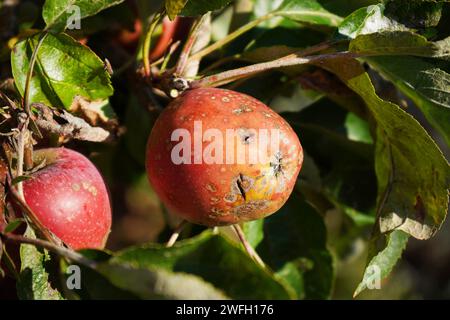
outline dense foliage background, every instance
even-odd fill
[[[22,106],[32,53],[43,33],[47,34],[37,54],[37,61],[29,92],[35,119],[41,119],[44,110],[51,108],[54,120],[61,124],[68,120],[67,113],[86,120],[86,134],[47,132],[41,138],[34,132],[35,148],[62,145],[81,151],[92,159],[101,171],[109,187],[113,206],[113,226],[106,250],[81,252],[96,266],[83,265],[81,290],[68,290],[65,284],[67,262],[55,254],[31,245],[20,245],[20,259],[14,259],[19,247],[3,244],[0,256],[2,269],[0,297],[30,299],[164,298],[349,299],[355,293],[360,298],[450,298],[450,223],[444,221],[448,209],[450,125],[450,5],[448,1],[394,0],[379,1],[363,0],[212,0],[120,1],[57,0],[35,1],[3,0],[0,4],[0,90],[2,143],[4,148],[16,123],[11,105]],[[202,28],[192,51],[198,56],[191,60],[183,77],[190,80],[260,62],[270,61],[294,53],[300,56],[321,56],[305,63],[271,70],[229,83],[225,87],[252,95],[283,115],[298,133],[305,151],[305,161],[295,190],[287,204],[274,216],[242,225],[247,237],[270,269],[264,270],[247,255],[229,228],[220,228],[219,234],[191,224],[182,232],[181,241],[169,249],[163,245],[179,221],[163,208],[147,180],[144,163],[146,141],[156,117],[171,99],[165,94],[164,79],[176,64],[191,27],[199,21]],[[143,71],[142,46],[153,17],[162,7],[171,19],[180,19],[172,43],[180,42],[167,59],[166,74],[156,63],[151,82]],[[379,267],[383,279],[380,290],[365,290],[374,265]],[[81,29],[66,29],[72,4],[81,8]],[[9,220],[4,232],[24,232],[25,226]],[[158,25],[153,35],[153,47],[163,29]],[[200,52],[215,43],[221,44],[214,50]],[[335,51],[345,54],[330,57]]]

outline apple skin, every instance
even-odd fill
[[[168,209],[182,218],[193,223],[209,226],[223,226],[263,218],[277,211],[287,200],[293,189],[303,161],[303,151],[298,137],[286,121],[263,103],[247,95],[229,90],[213,88],[201,88],[187,91],[168,105],[154,125],[147,144],[146,165],[148,177],[155,190]],[[171,134],[175,129],[184,128],[194,137],[194,121],[202,121],[203,132],[210,128],[220,129],[224,137],[226,129],[279,129],[282,139],[278,151],[281,155],[281,166],[274,166],[275,162],[234,164],[208,164],[204,161],[200,164],[175,164],[171,158],[172,149],[180,141],[171,141]],[[245,142],[237,138],[237,142],[247,145],[244,152],[248,153],[255,141]],[[202,141],[203,150],[211,141]],[[270,159],[274,159],[274,154],[270,154]],[[190,138],[193,145],[195,139]],[[237,154],[237,143],[235,149]]]
[[[37,150],[33,155],[34,164],[38,164],[45,160],[45,167],[32,174],[30,179],[24,181],[23,185],[25,200],[40,222],[70,247],[74,249],[94,248],[99,249],[104,247],[111,228],[111,206],[106,186],[96,167],[83,155],[75,151],[62,147]]]

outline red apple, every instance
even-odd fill
[[[107,190],[104,181],[95,166],[82,154],[66,148],[50,148],[34,151],[34,163],[38,165],[43,163],[44,167],[32,174],[30,179],[24,181],[23,185],[25,200],[42,224],[73,249],[92,248],[104,248],[111,226],[111,208]]]
[[[152,43],[152,49],[150,53],[150,60],[154,61],[164,55],[168,48],[176,33],[177,27],[179,23],[179,18],[177,18],[173,21],[166,17],[162,20],[162,27],[161,34],[159,35],[154,43]],[[137,18],[134,23],[134,29],[130,31],[128,30],[123,30],[118,34],[117,39],[118,43],[125,48],[131,52],[133,52],[137,48],[139,40],[143,30],[141,21]]]
[[[146,164],[148,177],[155,190],[165,205],[176,214],[191,222],[209,226],[227,225],[262,218],[275,212],[285,203],[292,191],[303,161],[303,151],[298,138],[293,130],[285,120],[263,103],[247,95],[229,90],[210,88],[202,88],[187,91],[170,103],[157,120],[148,139]],[[267,144],[261,143],[257,135],[262,136],[264,132],[274,132],[279,134],[270,137]],[[257,161],[249,157],[256,154],[264,155]],[[227,132],[235,132],[231,140],[227,136]],[[268,148],[272,142],[278,142],[274,148]]]

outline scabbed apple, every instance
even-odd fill
[[[104,248],[111,226],[111,210],[109,196],[103,180],[95,166],[83,155],[75,151],[65,148],[49,148],[35,151],[33,157],[34,165],[43,165],[44,167],[31,174],[31,178],[23,181],[24,196],[27,203],[42,224],[73,249],[92,248]]]
[[[157,120],[150,135],[147,146],[146,163],[148,177],[155,190],[165,205],[174,213],[191,222],[208,226],[228,225],[262,218],[275,212],[285,203],[292,191],[303,161],[303,150],[296,134],[286,121],[263,103],[247,95],[229,90],[212,88],[201,88],[187,91],[170,103]],[[267,148],[275,138],[271,137],[265,146],[255,135],[274,131],[278,133],[278,145],[274,148]],[[249,161],[253,150],[267,156],[261,161]],[[230,141],[227,131],[236,133]],[[188,144],[188,149],[179,146]],[[198,138],[201,130],[204,134]]]

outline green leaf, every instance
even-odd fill
[[[364,55],[408,55],[430,57],[444,57],[449,55],[449,46],[445,46],[445,42],[434,43],[429,41],[424,37],[409,31],[385,31],[375,33],[360,35],[350,42],[349,51]]]
[[[402,24],[401,24],[384,16],[384,5],[382,3],[361,8],[357,10],[345,18],[338,27],[339,34],[350,38],[354,38],[359,35],[369,34],[385,30],[390,31],[405,31],[410,30]]]
[[[103,62],[87,47],[82,45],[66,34],[48,34],[39,50],[33,76],[30,83],[30,103],[43,103],[55,107],[69,109],[75,97],[81,97],[89,101],[103,101],[113,94],[113,90],[110,80],[110,76],[104,69]],[[14,80],[19,92],[23,95],[31,56],[39,38],[39,34],[16,44],[11,54],[11,63]]]
[[[375,4],[381,1],[375,0],[320,0],[321,4],[328,10],[332,12],[341,16],[346,16],[350,14],[359,8]]]
[[[278,8],[274,12],[274,14],[281,16],[300,22],[305,22],[307,23],[325,25],[335,27],[339,25],[342,20],[342,18],[326,10],[318,1],[314,0],[284,0]]]
[[[161,269],[145,267],[143,268],[136,268],[124,263],[117,264],[108,262],[98,265],[97,270],[117,287],[131,292],[141,299],[191,299],[195,300],[226,299],[227,297],[220,291],[199,277],[190,274],[176,273]]]
[[[83,300],[135,300],[139,298],[130,292],[131,291],[124,290],[112,284],[110,280],[98,272],[90,268],[80,265],[81,273],[81,288],[70,290],[67,287],[65,293],[69,292],[69,294],[73,296],[74,294]],[[84,249],[78,252],[89,259],[98,263],[106,263],[111,257],[111,252],[89,249]],[[68,265],[66,261],[61,261],[61,271],[66,277],[71,275],[71,273],[67,273],[67,269]]]
[[[355,141],[362,142],[370,144],[373,144],[373,139],[371,135],[369,126],[368,122],[359,117],[351,112],[347,114],[345,121],[345,127],[347,131],[347,136],[350,140]]]
[[[384,233],[395,230],[402,230],[418,239],[428,239],[438,230],[445,218],[448,206],[448,190],[450,183],[450,174],[449,165],[434,142],[428,134],[413,117],[394,104],[384,101],[377,96],[369,78],[362,67],[355,59],[333,59],[320,65],[334,73],[352,89],[364,99],[377,124],[377,129],[375,167],[378,181],[378,210],[380,231]]]
[[[115,285],[106,277],[98,272],[88,268],[81,267],[82,280],[81,290],[73,290],[81,299],[86,300],[135,300],[139,298],[128,290],[122,289]]]
[[[117,262],[112,259],[113,253],[105,251],[95,250],[89,249],[80,251],[85,257],[98,263],[93,270],[91,269],[82,267],[81,290],[72,290],[82,299],[112,299],[116,300],[157,299],[226,299],[227,297],[219,290],[199,277],[187,274],[170,271],[152,267],[136,267],[125,261]]]
[[[331,292],[334,274],[332,257],[326,247],[326,230],[322,219],[312,207],[294,193],[293,193],[287,203],[275,214],[263,220],[264,238],[256,248],[262,259],[275,271],[276,275],[288,283],[296,291],[298,298],[315,299],[329,298]]]
[[[380,281],[388,276],[400,258],[407,244],[409,237],[407,233],[400,231],[394,231],[387,236],[387,242],[385,248],[379,252],[376,256],[373,257],[367,265],[362,279],[354,293],[354,297],[356,296],[364,290]]]
[[[35,246],[27,244],[22,244],[20,248],[21,268],[19,277],[17,281],[17,293],[19,298],[23,300],[62,300],[63,298],[61,294],[50,281],[50,277],[48,269],[48,265],[51,261],[49,253],[45,250],[36,248]],[[35,238],[35,234],[29,226],[24,236]]]
[[[12,185],[16,185],[17,183],[25,181],[33,177],[29,176],[30,175],[21,175],[23,176],[18,176],[12,179],[11,183]]]
[[[378,71],[383,76],[393,83],[420,108],[429,122],[440,132],[450,147],[450,74],[445,71],[438,64],[415,57],[372,57],[367,59],[371,67]]]
[[[363,212],[371,211],[375,205],[376,197],[376,178],[374,170],[374,146],[364,143],[350,140],[343,134],[335,132],[339,130],[345,131],[344,125],[346,113],[337,106],[325,99],[295,116],[286,117],[301,138],[303,147],[319,166],[322,180],[322,191],[330,198],[339,203]],[[331,129],[333,125],[332,121],[336,121],[342,112],[342,124],[335,131]],[[319,121],[317,115],[327,114],[326,120]],[[318,123],[311,123],[312,119]]]
[[[137,269],[148,268],[162,269],[174,272],[182,272],[198,276],[220,289],[229,297],[235,299],[287,299],[291,297],[283,285],[276,281],[271,274],[261,268],[242,250],[221,236],[213,235],[208,231],[195,238],[183,241],[170,248],[166,248],[159,245],[151,244],[138,247],[132,247],[120,252],[112,259],[111,263],[125,263]]]
[[[188,1],[189,0],[165,0],[165,8],[168,16],[171,20],[175,19],[178,14],[182,11]]]
[[[256,220],[244,223],[243,227],[242,228],[247,240],[250,244],[251,246],[255,248],[256,247],[260,244],[264,237],[263,228],[264,224],[264,220],[262,219],[258,219],[260,220]]]
[[[444,1],[439,1],[430,0],[432,1],[422,0],[391,0],[386,2],[386,15],[393,19],[402,23],[411,28],[418,28],[433,27],[437,26],[441,18],[442,12],[442,5]]]
[[[220,10],[229,4],[233,0],[189,0],[185,6],[182,10],[180,14],[182,16],[197,16],[202,15],[210,11]]]
[[[340,208],[352,221],[357,227],[373,226],[375,224],[376,220],[374,216],[363,213],[348,206],[344,205],[340,203],[336,203],[336,207]]]
[[[21,224],[25,222],[24,219],[18,218],[20,219],[16,219],[8,223],[8,224],[3,231],[4,233],[8,233],[12,232],[18,228]]]
[[[92,16],[105,9],[123,2],[123,0],[99,0],[95,1],[85,0],[46,0],[44,4],[42,14],[44,21],[46,24],[46,30],[50,30],[61,32],[69,25],[73,23],[73,19],[81,19]]]

